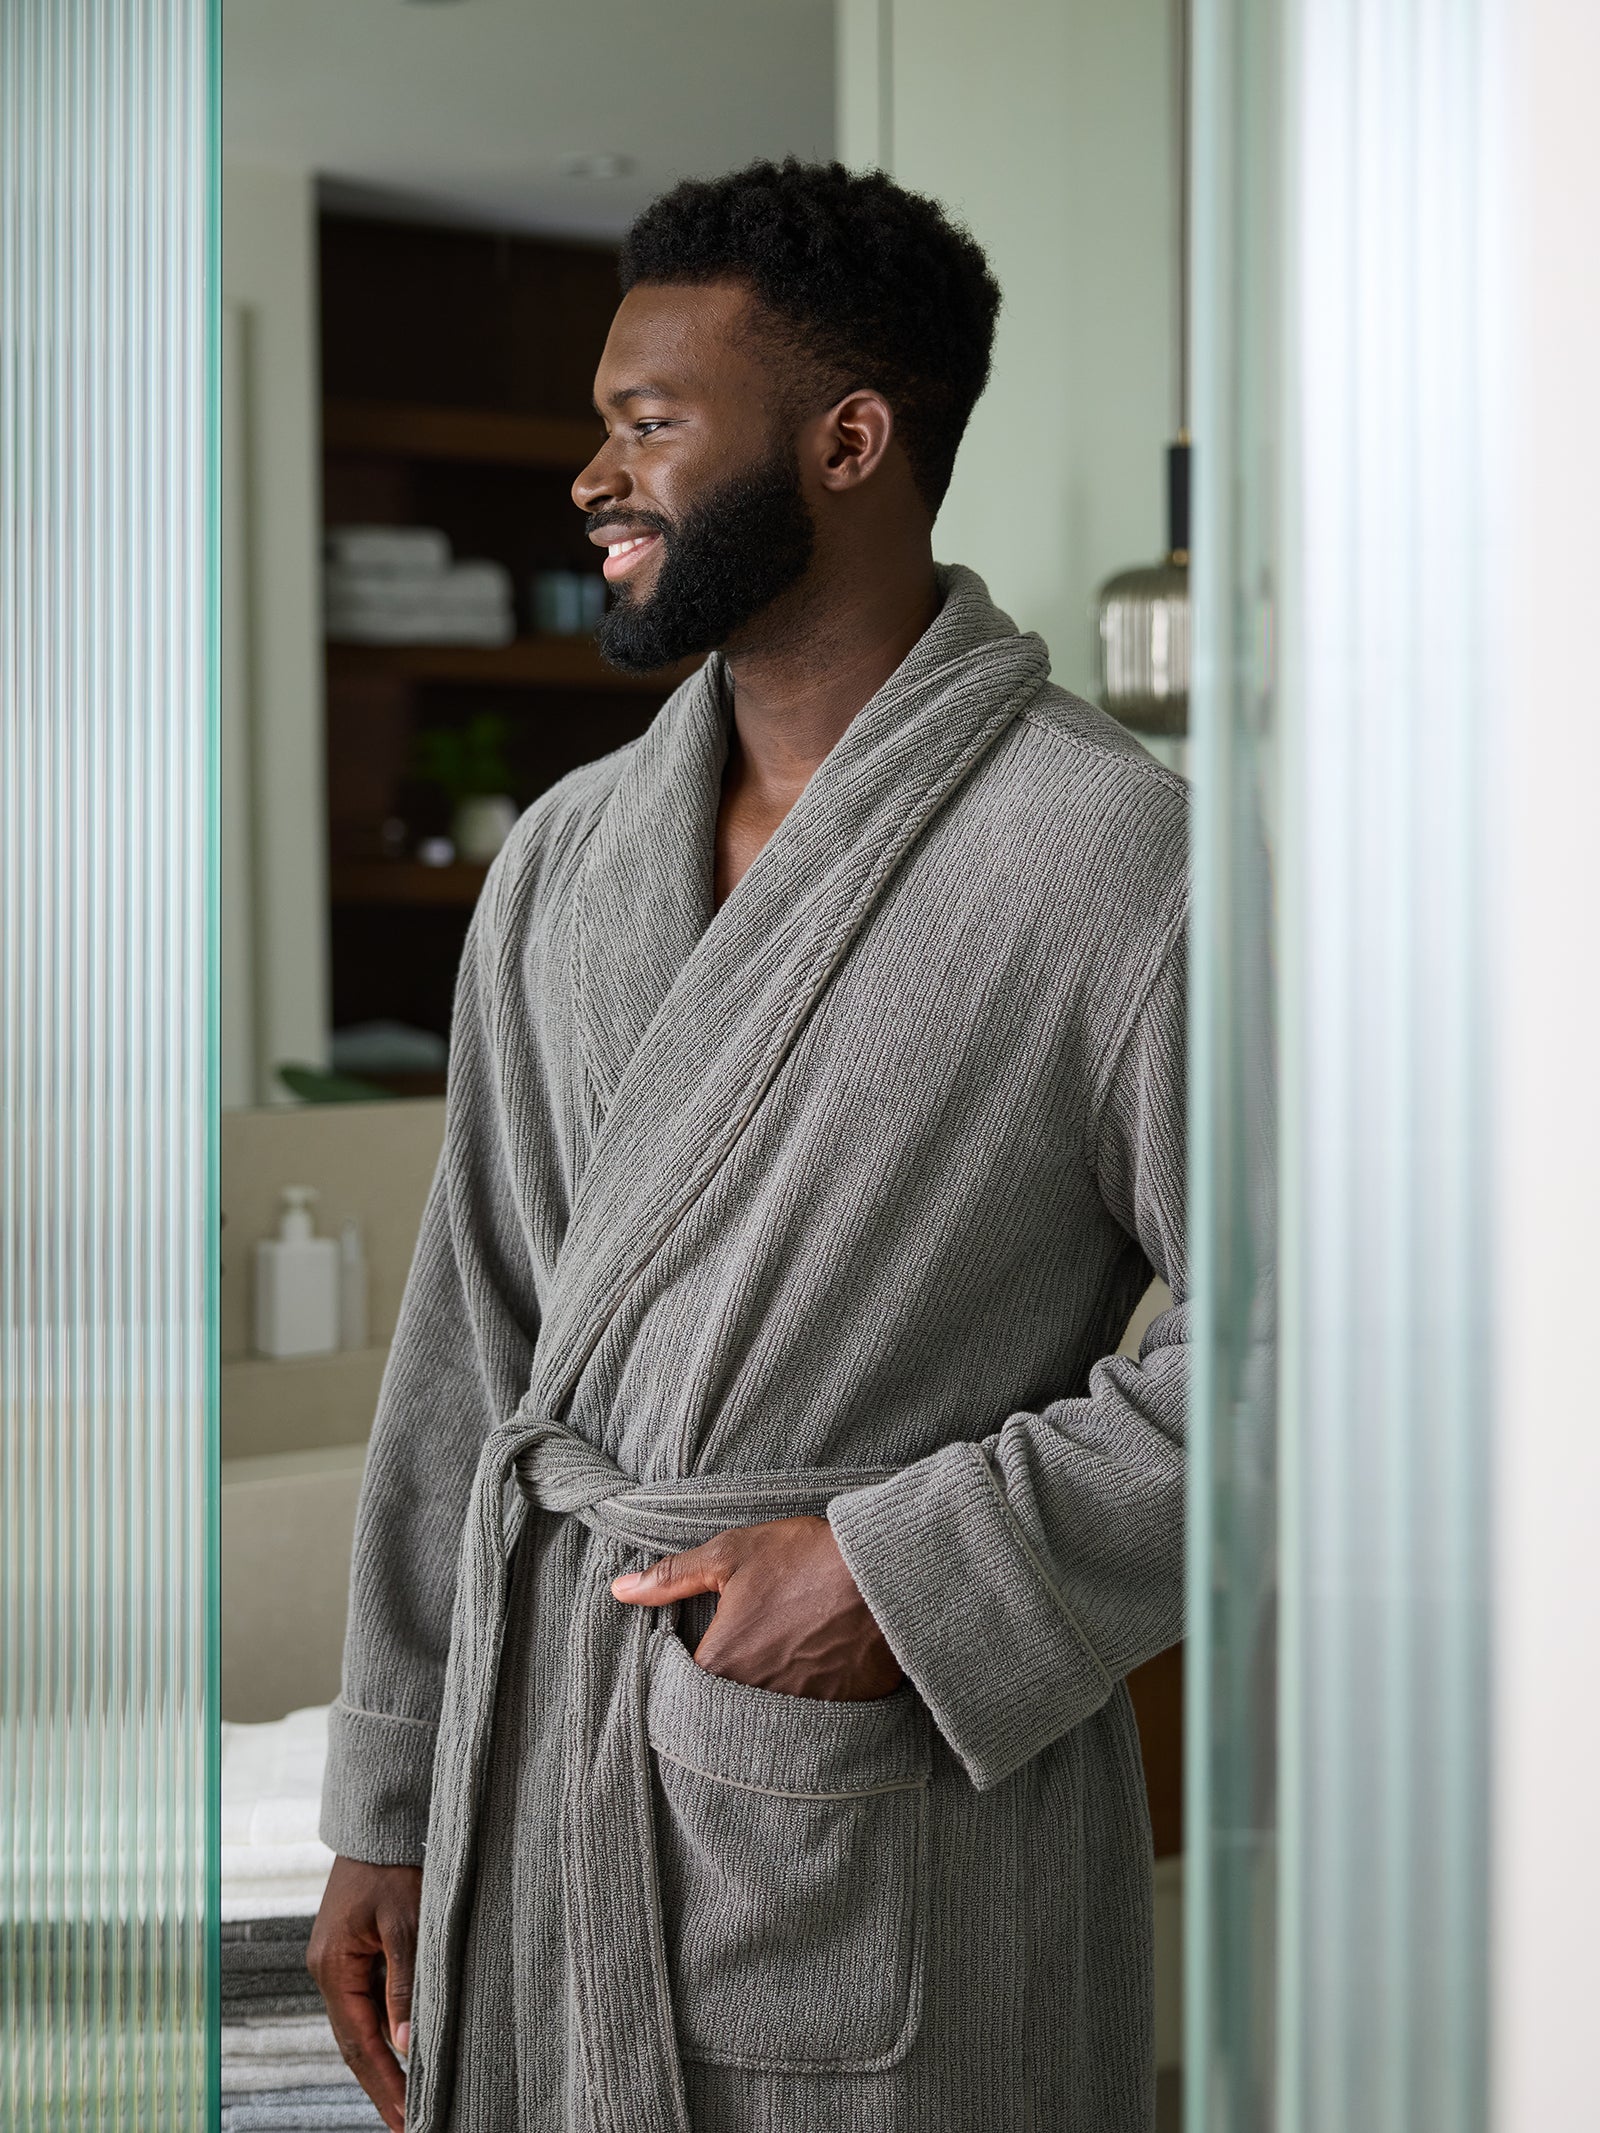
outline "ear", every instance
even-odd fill
[[[820,480],[825,488],[842,492],[859,486],[879,469],[896,435],[893,412],[881,393],[865,388],[852,391],[818,419],[817,462]]]

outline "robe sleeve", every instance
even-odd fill
[[[953,1752],[979,1787],[993,1786],[1104,1703],[1119,1679],[1181,1637],[1184,1582],[1184,1432],[1187,1388],[1185,1210],[1185,965],[1181,932],[1160,960],[1109,1074],[1090,1144],[1103,1203],[1172,1290],[1176,1301],[1145,1332],[1137,1361],[1112,1356],[1094,1366],[1086,1394],[1013,1415],[986,1440],[951,1444],[883,1483],[835,1500],[828,1515],[847,1563],[884,1635]]]
[[[320,1826],[323,1841],[340,1854],[378,1864],[421,1864],[427,1825],[436,1729],[449,1644],[460,1540],[473,1476],[487,1430],[513,1412],[528,1381],[537,1322],[533,1275],[506,1163],[490,1018],[494,999],[487,885],[465,946],[453,1013],[444,1147],[426,1207],[380,1395],[358,1504],[341,1692],[331,1711]]]

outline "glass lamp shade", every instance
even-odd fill
[[[1096,603],[1099,702],[1121,722],[1141,732],[1177,737],[1187,733],[1191,655],[1189,576],[1187,558],[1175,553],[1160,563],[1118,572],[1102,585]]]

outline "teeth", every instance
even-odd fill
[[[654,536],[642,536],[607,545],[608,558],[614,559],[630,554]]]

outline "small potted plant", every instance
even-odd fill
[[[513,828],[520,809],[510,793],[511,776],[506,759],[507,720],[491,713],[480,713],[461,726],[425,729],[416,739],[415,766],[417,778],[443,792],[452,804],[451,836],[459,859],[484,865],[493,859]]]

